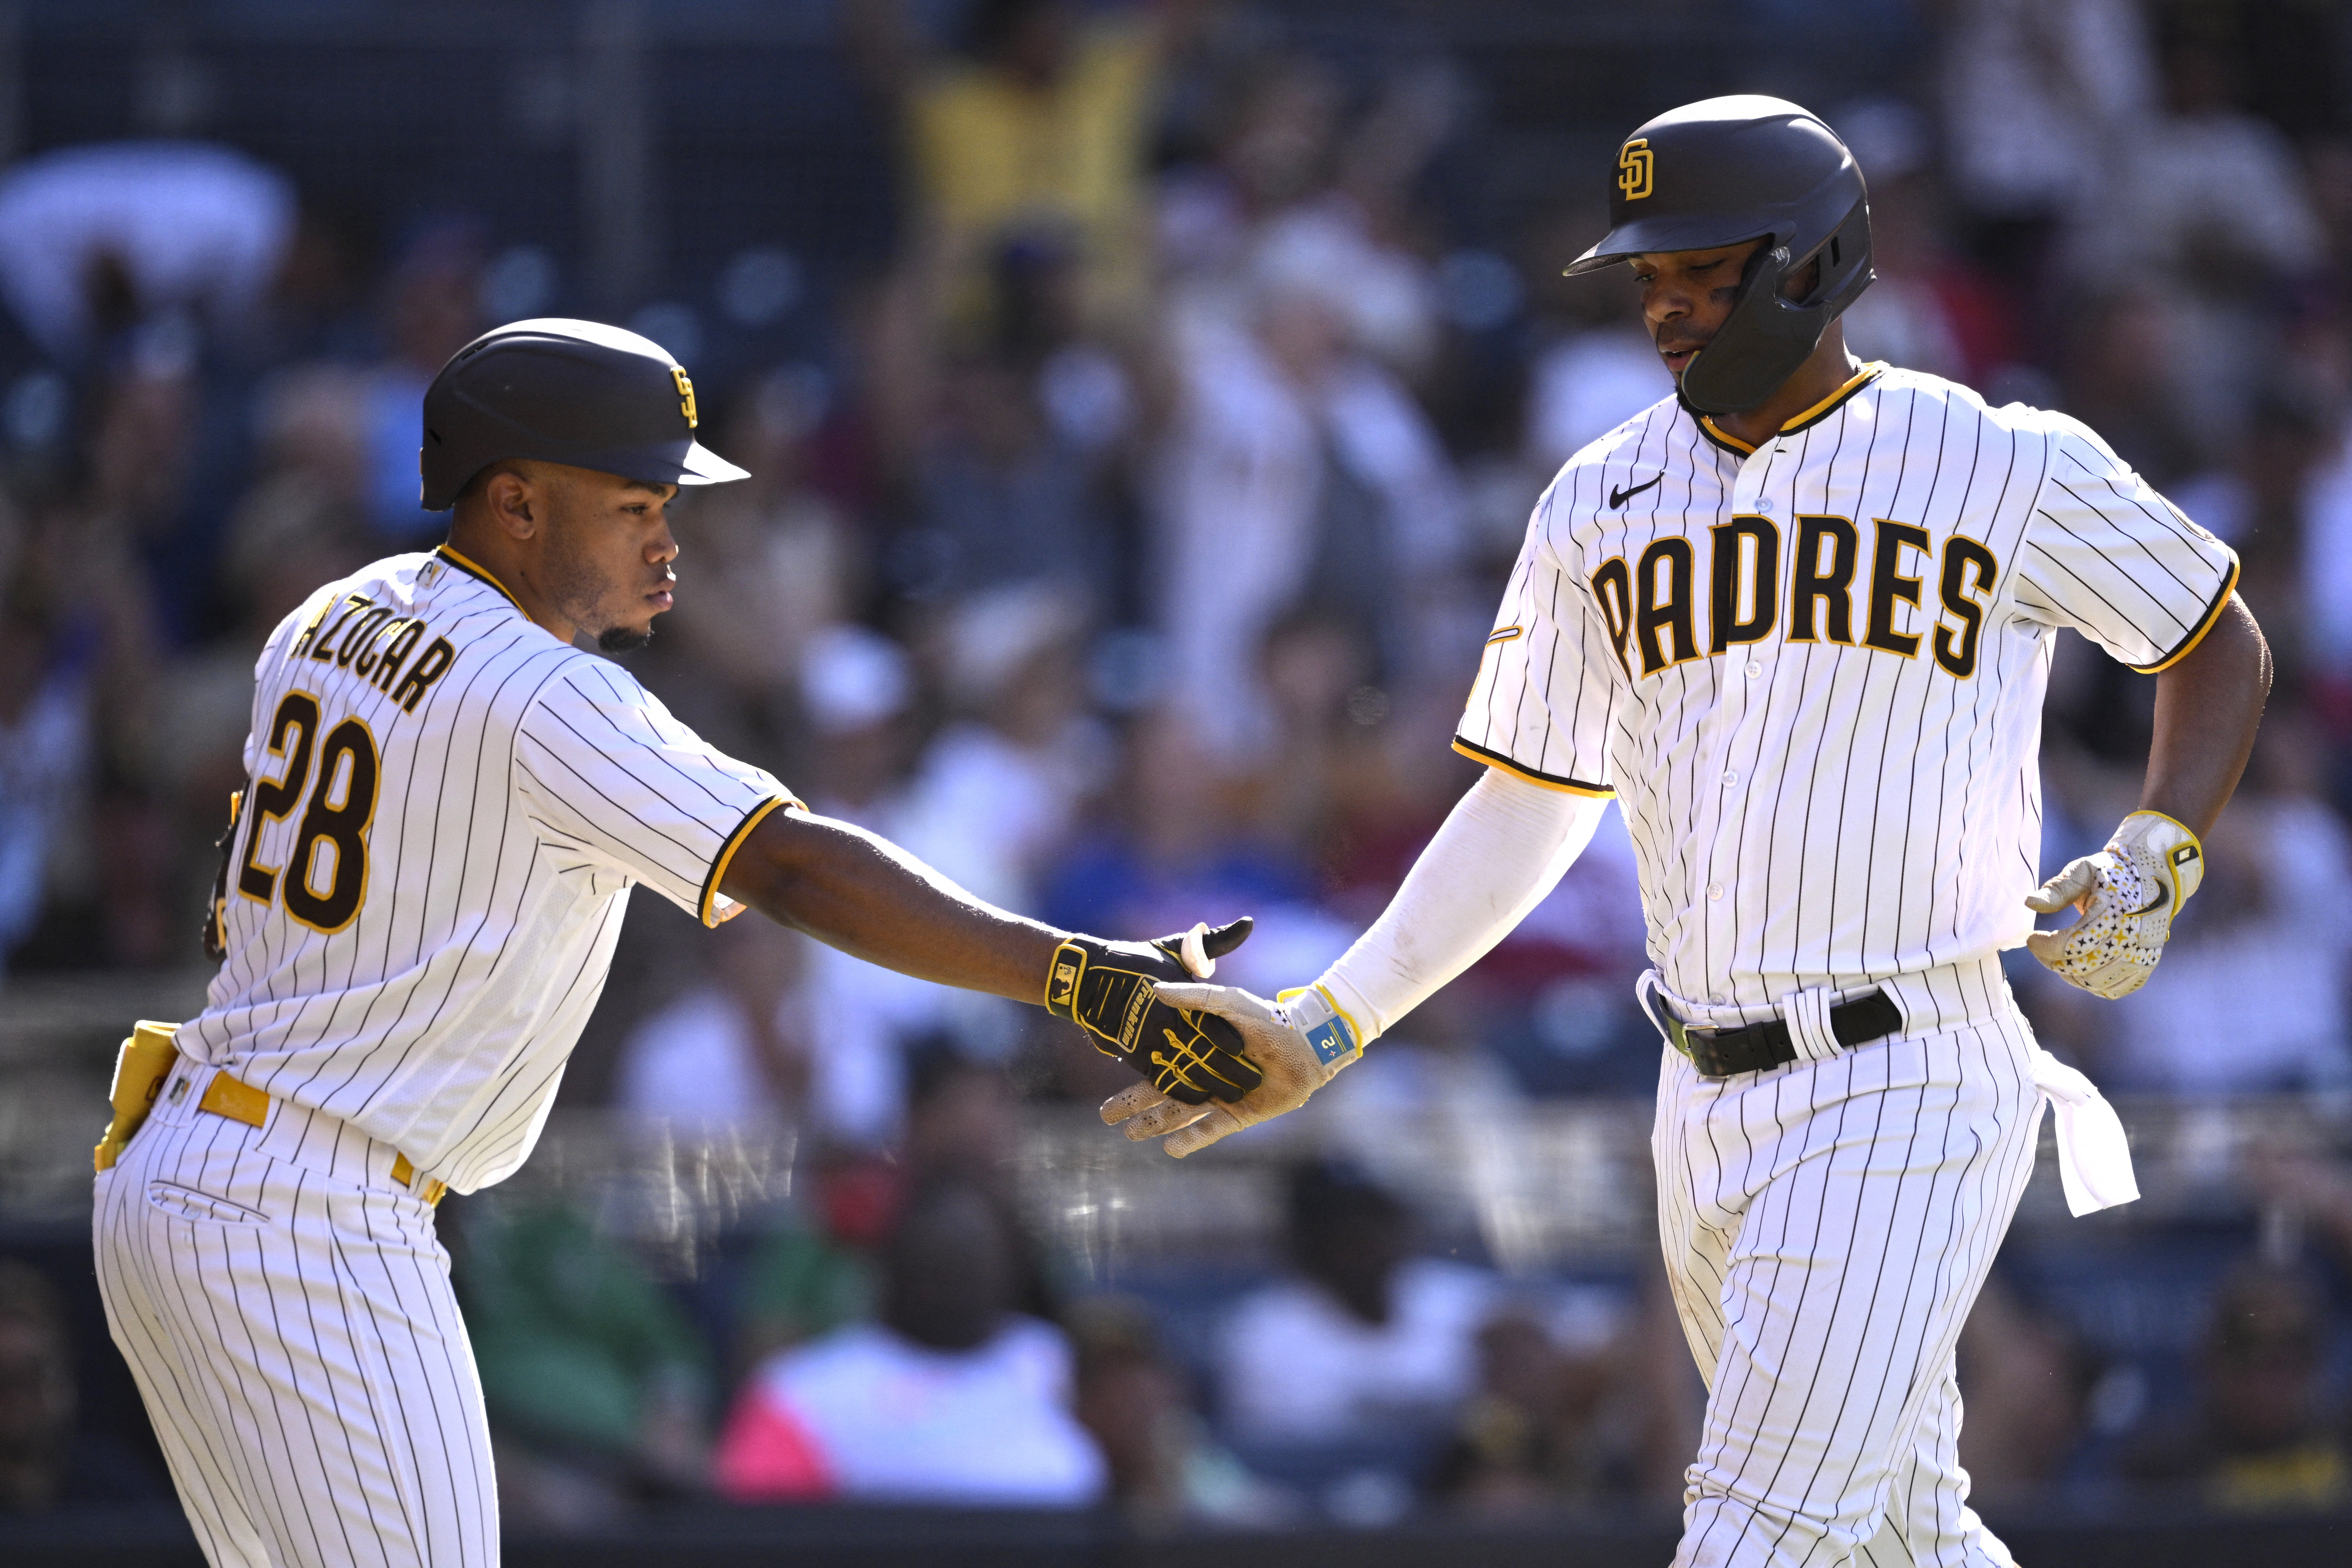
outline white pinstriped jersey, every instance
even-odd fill
[[[601,993],[631,886],[642,882],[711,924],[740,910],[716,890],[728,858],[758,818],[793,797],[772,776],[707,746],[619,666],[562,642],[525,617],[501,586],[447,549],[386,559],[320,591],[274,632],[258,660],[244,805],[227,865],[221,937],[227,952],[203,1015],[179,1031],[181,1050],[269,1094],[338,1117],[404,1152],[417,1171],[463,1193],[503,1179],[527,1158],[583,1026]]]
[[[2077,420],[2019,405],[1992,409],[1965,386],[1875,364],[1755,450],[1668,398],[1575,455],[1539,500],[1459,731],[1457,749],[1547,784],[1619,797],[1637,853],[1652,958],[1670,993],[1696,1004],[1759,1010],[1801,988],[1857,985],[2019,946],[2032,926],[2021,900],[2038,882],[2040,716],[2055,630],[2073,626],[2131,667],[2158,670],[2185,654],[2218,616],[2237,579],[2234,554],[2169,505]]]

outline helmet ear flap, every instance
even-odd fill
[[[1867,205],[1865,201],[1857,203],[1814,253],[1822,264],[1820,278],[1804,303],[1808,308],[1832,304],[1832,316],[1842,311],[1874,277],[1869,266],[1871,250]]]
[[[1782,298],[1781,288],[1799,268],[1787,244],[1761,246],[1748,260],[1733,308],[1716,335],[1683,372],[1680,392],[1684,401],[1699,412],[1712,414],[1745,412],[1761,405],[1811,355],[1826,328],[1872,280],[1867,206],[1859,201],[1806,260],[1820,262],[1819,277],[1801,300]]]

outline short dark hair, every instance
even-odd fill
[[[466,482],[452,504],[453,510],[466,507],[470,502],[478,503],[486,494],[488,485],[493,477],[501,473],[522,473],[524,460],[509,458],[496,461],[485,467]]]

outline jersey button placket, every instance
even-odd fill
[[[1759,679],[1764,670],[1759,658],[1725,655],[1717,689],[1721,700],[1711,721],[1716,785],[1712,825],[1713,852],[1709,857],[1709,870],[1714,873],[1725,858],[1736,858],[1736,847],[1729,838],[1737,798],[1733,793],[1742,775],[1727,763],[1748,704],[1749,682]],[[1730,495],[1730,516],[1784,517],[1785,510],[1765,487],[1779,451],[1768,446],[1744,458]],[[1718,873],[1705,888],[1709,925],[1717,939],[1727,942],[1734,910],[1727,901],[1727,886]],[[1720,1005],[1723,996],[1712,994],[1709,1000]]]

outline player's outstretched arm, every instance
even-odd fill
[[[868,962],[927,980],[1035,1004],[1041,999],[1051,956],[1068,934],[978,900],[899,847],[854,825],[794,809],[773,811],[758,824],[730,861],[719,891],[784,924]]]
[[[2083,917],[2065,930],[2032,934],[2026,944],[2039,961],[2075,986],[2111,1000],[2137,991],[2154,971],[2179,909],[2200,886],[2204,868],[2201,838],[2218,818],[2247,765],[2272,677],[2270,649],[2250,612],[2234,593],[2212,626],[2188,655],[2158,675],[2149,764],[2138,808],[2123,820],[2101,853],[2074,860],[2025,900],[2034,912],[2052,915],[2074,905]]]
[[[772,812],[758,823],[729,862],[719,890],[776,921],[861,959],[923,979],[1040,1005],[1086,1029],[1098,1048],[1135,1068],[1156,1095],[1192,1105],[1244,1095],[1262,1080],[1232,1025],[1160,1003],[1149,989],[1157,981],[1206,978],[1217,959],[1246,940],[1252,923],[1246,917],[1213,931],[1204,926],[1151,942],[1116,942],[1061,931],[1006,911],[974,897],[900,847],[860,827],[794,808]]]

